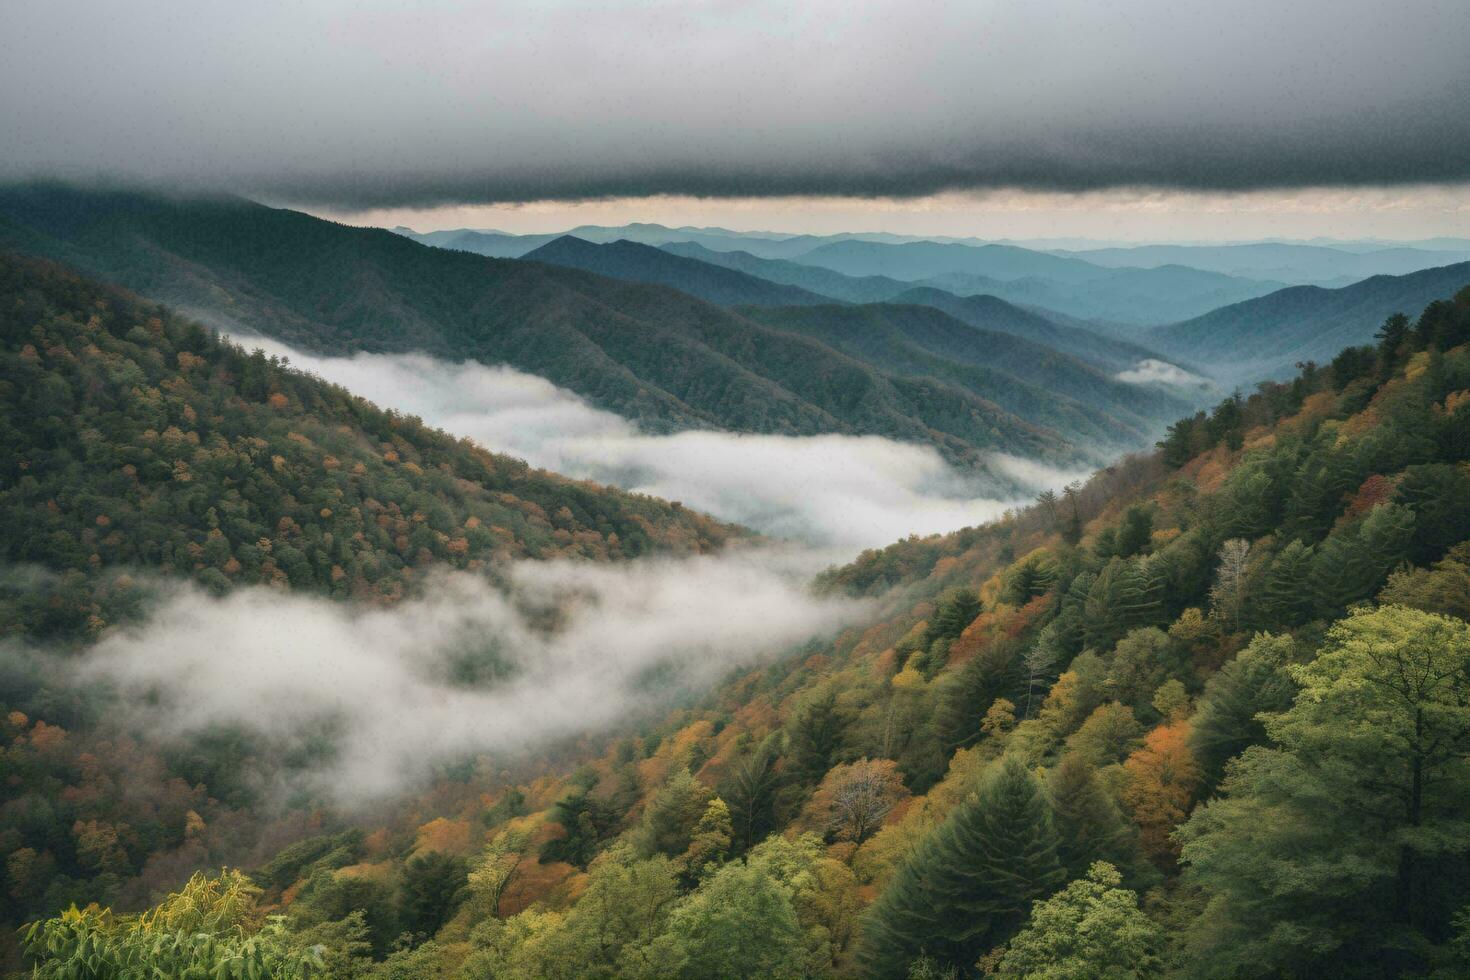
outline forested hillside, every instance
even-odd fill
[[[700,552],[717,548],[735,532],[701,515],[658,500],[556,476],[452,437],[217,338],[198,323],[45,261],[0,255],[0,441],[6,448],[0,467],[0,562],[44,568],[56,576],[48,590],[0,590],[0,622],[5,633],[77,637],[94,634],[115,619],[109,604],[127,605],[130,591],[113,581],[121,568],[149,568],[194,578],[213,591],[262,581],[340,597],[393,598],[412,588],[415,572],[436,565],[478,569],[522,557],[621,558],[655,551]]]
[[[1258,298],[1227,306],[1191,320],[1152,329],[1138,339],[1171,355],[1214,365],[1220,379],[1233,383],[1253,383],[1263,377],[1278,379],[1290,376],[1300,362],[1329,360],[1342,349],[1369,341],[1384,319],[1392,313],[1420,309],[1433,300],[1453,294],[1470,283],[1470,263],[1464,262],[1398,276],[1380,275],[1333,290],[1307,284],[1280,290]]]
[[[1144,326],[1177,321],[1272,292],[1283,284],[1273,281],[1241,278],[1179,265],[1164,265],[1148,268],[1106,268],[1084,260],[1087,253],[1053,254],[1000,244],[978,245],[928,242],[888,243],[842,240],[795,256],[793,261],[856,277],[886,276],[964,296],[983,294],[1084,319]]]
[[[759,256],[743,250],[723,251],[706,247],[696,242],[672,242],[661,247],[665,251],[758,276],[772,282],[792,285],[839,300],[858,303],[883,302],[912,287],[911,282],[884,276],[851,276],[822,267],[805,265],[788,259],[776,259]]]
[[[807,306],[744,310],[745,315],[774,328],[819,340],[825,345],[869,362],[886,364],[894,372],[938,379],[993,401],[1012,414],[1033,419],[1059,431],[1075,432],[1101,445],[1123,447],[1145,441],[1156,417],[1177,412],[1191,402],[1161,390],[1125,383],[1086,362],[1010,333],[979,329],[928,305],[868,304],[857,306]]]
[[[852,277],[820,267],[802,265],[794,261],[763,259],[745,252],[717,252],[692,243],[672,243],[663,247],[665,251],[744,272],[778,283],[788,283],[839,300],[856,303],[895,303],[929,305],[979,329],[1015,334],[1115,372],[1135,366],[1140,360],[1162,356],[1140,345],[1073,322],[1059,314],[1024,309],[983,291],[984,287],[997,288],[998,282],[986,282],[977,295],[959,295],[945,290],[881,276]]]
[[[1130,459],[993,525],[893,545],[822,576],[821,589],[875,597],[876,617],[830,644],[730,678],[698,706],[584,752],[584,765],[532,779],[478,772],[447,780],[388,819],[354,827],[323,818],[315,832],[240,875],[198,880],[143,919],[78,912],[37,925],[26,941],[49,977],[92,955],[114,962],[161,940],[180,917],[229,954],[277,965],[277,974],[367,977],[760,977],[1460,978],[1470,962],[1470,550],[1470,291],[1417,317],[1389,319],[1376,343],[1177,423],[1155,454]],[[104,811],[66,831],[31,808],[7,810],[12,895],[61,853],[112,861],[124,836]],[[85,794],[87,765],[45,719],[10,716],[8,760],[34,795]]]
[[[706,428],[797,435],[823,433],[874,434],[936,446],[950,458],[977,465],[984,450],[1054,461],[1078,459],[1085,434],[1054,431],[1038,420],[1021,419],[966,390],[925,377],[897,374],[665,287],[631,283],[535,262],[500,260],[424,246],[389,232],[345,226],[236,199],[184,199],[28,185],[0,189],[0,242],[24,252],[54,258],[224,327],[262,334],[320,353],[422,351],[445,359],[506,363],[569,389],[652,430]]]
[[[595,244],[567,235],[541,246],[521,256],[527,260],[575,268],[627,281],[662,284],[719,305],[787,306],[828,303],[827,298],[794,286],[775,283],[732,269],[706,263],[661,250],[652,246],[624,240],[605,244]]]

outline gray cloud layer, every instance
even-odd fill
[[[175,3],[170,0],[52,0],[11,5],[0,24],[0,175],[98,176],[239,189],[297,203],[343,208],[676,193],[721,196],[788,194],[919,195],[948,189],[1008,186],[1068,190],[1139,184],[1210,189],[1470,179],[1469,5],[1460,0],[1161,0],[934,3],[813,0],[802,4],[702,2],[360,4],[345,0]]]

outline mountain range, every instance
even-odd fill
[[[1470,248],[1461,242],[1458,247],[1360,246],[1356,248],[1282,243],[1250,243],[1233,245],[1146,245],[1133,247],[1062,251],[1052,253],[1107,267],[1157,268],[1161,266],[1178,265],[1250,279],[1273,280],[1288,284],[1343,285],[1375,275],[1402,275],[1435,267],[1470,261]],[[1452,240],[1438,245],[1456,245]]]
[[[720,306],[746,305],[771,306],[820,304],[830,302],[829,298],[795,286],[777,283],[736,270],[685,257],[645,244],[624,240],[603,244],[592,243],[567,234],[526,253],[523,259],[584,270],[612,278],[669,286]]]
[[[1067,323],[1065,317],[1027,310],[989,295],[963,296],[886,277],[855,278],[782,260],[761,259],[743,252],[718,253],[693,243],[670,244],[661,249],[625,240],[598,245],[566,235],[525,255],[525,259],[563,265],[631,281],[663,284],[720,305],[779,306],[824,305],[835,299],[854,303],[891,303],[930,306],[978,329],[1010,334],[1050,347],[1093,365],[1115,372],[1130,368],[1142,360],[1163,356],[1139,344],[1114,338],[1084,326]],[[819,288],[810,290],[769,278],[789,269]],[[726,261],[732,259],[759,271],[744,272]]]
[[[1402,275],[1470,260],[1470,243],[1462,239],[1437,239],[1401,244],[1378,242],[1260,242],[1220,245],[1207,244],[1049,247],[1051,243],[1018,243],[948,238],[925,239],[894,234],[787,235],[737,232],[715,228],[669,228],[651,223],[615,227],[582,226],[565,233],[592,243],[636,242],[849,302],[887,302],[912,285],[928,286],[961,296],[992,295],[1013,303],[1092,322],[1094,329],[1129,337],[1141,328],[1193,319],[1213,310],[1304,283],[1336,288],[1376,275]],[[464,230],[420,233],[398,230],[425,243],[501,257],[520,257],[559,237]]]
[[[1423,308],[1435,300],[1453,296],[1470,283],[1470,261],[1399,276],[1377,276],[1333,290],[1311,285],[1290,287],[1256,299],[1228,306],[1200,317],[1147,331],[1142,337],[1149,345],[1175,356],[1211,365],[1213,375],[1225,383],[1249,383],[1265,378],[1289,377],[1298,362],[1313,361],[1324,364],[1345,347],[1371,342],[1376,332],[1390,314]]]
[[[1011,389],[1029,383],[1000,372],[986,393],[929,376],[899,372],[663,286],[625,282],[546,263],[498,260],[422,245],[386,231],[354,228],[237,199],[177,199],[141,194],[25,184],[0,191],[0,244],[60,260],[195,315],[220,328],[268,336],[318,353],[422,351],[443,358],[503,363],[546,378],[654,431],[706,428],[782,434],[871,433],[936,446],[950,458],[978,464],[982,453],[996,450],[1041,460],[1068,461],[1104,448],[1138,446],[1185,404],[1142,386],[1111,390],[1107,404],[1075,402],[1064,392],[1051,396],[1056,410],[1040,420],[1019,417],[998,405]],[[1136,401],[1126,412],[1110,413],[1130,391]],[[1072,370],[1095,375],[1096,369],[1078,362]]]

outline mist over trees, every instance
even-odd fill
[[[361,977],[779,977],[1458,978],[1470,970],[1470,592],[1470,290],[1384,327],[1378,341],[1175,423],[1154,453],[1131,458],[985,527],[899,542],[820,576],[816,589],[871,602],[865,621],[769,663],[737,668],[702,696],[605,737],[582,737],[523,764],[471,757],[389,808],[351,818],[306,799],[277,809],[258,796],[261,744],[227,728],[167,750],[104,728],[90,694],[19,687],[1,724],[7,777],[0,817],[9,921],[27,926],[14,957],[46,976],[126,975],[144,955],[210,974]],[[8,559],[46,566],[0,590],[8,636],[68,642],[79,659],[95,635],[149,613],[121,579],[131,565],[167,569],[224,593],[252,581],[345,599],[401,600],[420,565],[493,562],[499,552],[615,560],[637,551],[715,549],[736,533],[681,508],[527,471],[224,344],[186,322],[40,263],[4,261],[4,304],[7,467],[0,502]],[[225,842],[254,828],[259,846],[233,852]]]

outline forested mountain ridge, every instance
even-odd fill
[[[583,767],[526,781],[483,772],[445,781],[388,822],[356,828],[329,823],[250,872],[259,893],[230,909],[284,914],[274,932],[242,927],[269,956],[320,955],[332,975],[354,977],[962,976],[1171,978],[1460,978],[1470,967],[1470,840],[1461,832],[1470,778],[1470,291],[1383,326],[1377,343],[1177,423],[1155,453],[1130,459],[990,526],[893,544],[823,576],[820,588],[875,597],[873,621],[792,658],[732,676],[701,705],[585,753]],[[126,948],[156,935],[88,914],[36,927],[34,949],[58,965],[79,948]],[[31,780],[73,766],[48,728],[12,717],[10,753]],[[160,917],[198,897],[200,885],[161,908]],[[215,887],[236,895],[250,883],[224,877]],[[31,843],[20,881],[41,858]]]
[[[805,265],[788,259],[775,259],[758,256],[746,251],[718,251],[693,242],[672,242],[660,247],[665,251],[743,272],[775,282],[792,285],[842,301],[858,303],[883,302],[912,287],[911,282],[884,276],[851,276],[822,267]]]
[[[1076,258],[1107,267],[1152,267],[1178,265],[1260,280],[1277,280],[1292,284],[1342,284],[1342,280],[1359,280],[1377,275],[1402,275],[1466,261],[1470,255],[1464,248],[1438,247],[1433,242],[1411,247],[1378,246],[1353,249],[1312,244],[1264,242],[1220,245],[1147,245],[1093,249],[1053,250],[1053,254]]]
[[[828,346],[866,361],[886,364],[895,372],[938,378],[993,401],[1011,413],[1112,446],[1125,447],[1146,439],[1161,417],[1175,415],[1190,402],[1160,390],[1129,384],[1059,351],[1010,333],[976,328],[932,306],[891,303],[853,306],[808,306],[744,310],[747,316],[772,327],[816,339]]]
[[[719,252],[691,243],[671,243],[662,247],[665,251],[744,272],[775,282],[791,284],[836,299],[853,303],[912,303],[933,306],[977,328],[1008,333],[1040,343],[1088,362],[1115,371],[1135,366],[1140,360],[1162,357],[1159,353],[1134,342],[1071,322],[1071,318],[1048,310],[1040,312],[1023,308],[982,290],[1006,287],[997,281],[986,282],[978,291],[964,296],[929,285],[879,276],[852,277],[823,268],[785,260],[763,259],[746,252]]]
[[[1104,369],[1116,372],[1135,367],[1140,361],[1163,358],[1159,353],[1139,344],[1065,322],[1066,318],[1023,308],[992,295],[981,294],[962,297],[931,287],[913,287],[895,295],[890,302],[931,306],[977,328],[1009,333],[1067,354]]]
[[[666,285],[720,306],[779,306],[829,303],[827,298],[794,286],[778,284],[734,270],[688,258],[647,245],[624,240],[605,244],[594,244],[569,235],[560,237],[525,254],[523,259],[574,268],[627,281]]]
[[[322,353],[420,351],[447,358],[503,362],[548,379],[651,429],[709,428],[781,434],[863,433],[934,445],[951,458],[973,463],[988,449],[1054,461],[1075,459],[1080,451],[1066,436],[1010,414],[966,391],[928,378],[895,376],[808,339],[765,328],[746,318],[665,287],[628,283],[534,262],[492,259],[424,246],[389,232],[348,227],[235,199],[177,201],[159,197],[28,185],[0,190],[0,241],[23,251],[55,258],[220,325],[262,334]]]
[[[822,246],[793,257],[794,261],[854,276],[885,276],[962,295],[991,294],[1012,303],[1031,305],[1090,320],[1125,322],[1140,326],[1171,322],[1274,291],[1281,283],[1240,278],[1179,265],[1166,265],[1148,268],[1107,268],[1086,262],[1085,255],[1053,254],[1013,246],[925,242],[895,243],[844,241]]]
[[[0,561],[49,569],[61,587],[36,608],[1,600],[6,632],[84,637],[113,619],[89,594],[123,569],[152,569],[194,578],[214,592],[262,581],[340,597],[393,598],[412,588],[415,571],[434,565],[473,569],[522,557],[612,559],[660,551],[695,553],[716,549],[738,531],[677,505],[540,471],[371,404],[349,392],[217,339],[201,325],[115,288],[101,286],[50,262],[0,253],[0,440],[7,448],[0,465]]]
[[[1195,319],[1151,329],[1139,339],[1173,356],[1214,364],[1222,379],[1233,382],[1251,383],[1264,377],[1287,378],[1298,363],[1306,361],[1326,362],[1344,348],[1367,342],[1389,314],[1420,308],[1438,298],[1451,295],[1470,283],[1470,263],[1461,263],[1395,276],[1379,275],[1335,290],[1309,285],[1291,287],[1213,311]]]

